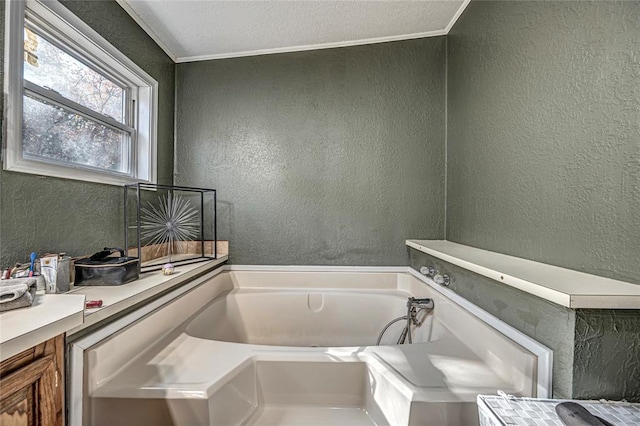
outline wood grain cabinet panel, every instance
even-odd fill
[[[0,426],[29,426],[33,425],[42,426],[63,426],[64,364],[64,337],[60,335],[10,358],[0,363]]]

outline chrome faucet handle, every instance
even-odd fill
[[[449,286],[450,282],[450,276],[447,274],[442,274],[438,272],[433,276],[434,283],[445,286]]]
[[[422,267],[421,267],[419,272],[423,275],[429,276],[433,276],[434,272],[435,274],[435,270],[433,267],[429,266],[424,266]]]
[[[433,299],[429,298],[418,298],[410,297],[407,304],[407,308],[413,306],[419,308],[428,309],[432,310],[434,308],[434,304]]]

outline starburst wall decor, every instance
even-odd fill
[[[208,260],[217,258],[216,215],[216,190],[155,184],[137,183],[125,185],[125,244],[130,255],[137,256],[141,258],[141,272],[161,269],[166,274],[173,274],[174,266]]]
[[[142,239],[146,241],[146,245],[160,244],[168,246],[168,250],[169,262],[171,262],[175,243],[195,239],[198,235],[198,229],[199,225],[198,216],[198,210],[190,204],[188,200],[178,195],[174,195],[170,192],[165,196],[160,196],[158,206],[148,201],[147,206],[141,209],[141,217],[140,226]]]

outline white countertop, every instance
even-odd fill
[[[119,286],[84,286],[76,287],[68,293],[85,296],[87,301],[92,300],[103,300],[102,308],[88,309],[85,314],[84,323],[80,324],[68,332],[69,336],[108,318],[145,300],[181,285],[190,279],[211,270],[227,261],[228,257],[226,255],[214,260],[186,265],[177,266],[173,275],[164,276],[161,271],[157,271],[141,274],[138,280]]]
[[[32,306],[4,312],[0,314],[0,362],[27,349],[63,333],[82,324],[85,299],[84,295],[54,294],[38,294]]]
[[[640,309],[640,285],[616,280],[510,256],[442,240],[407,240],[406,245],[422,252],[542,298],[570,308],[605,309]]]
[[[213,269],[227,260],[227,255],[214,260],[176,267],[174,275],[165,276],[159,271],[142,274],[138,280],[119,286],[95,286],[77,287],[65,294],[38,294],[33,306],[0,313],[0,362],[18,353],[63,333],[70,335],[84,329],[147,299],[181,285],[190,279]],[[102,308],[85,310],[85,300],[96,300],[103,300]]]

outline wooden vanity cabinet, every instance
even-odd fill
[[[64,366],[64,335],[60,335],[3,361],[0,365],[0,425],[5,426],[31,425],[54,426],[63,426]]]

